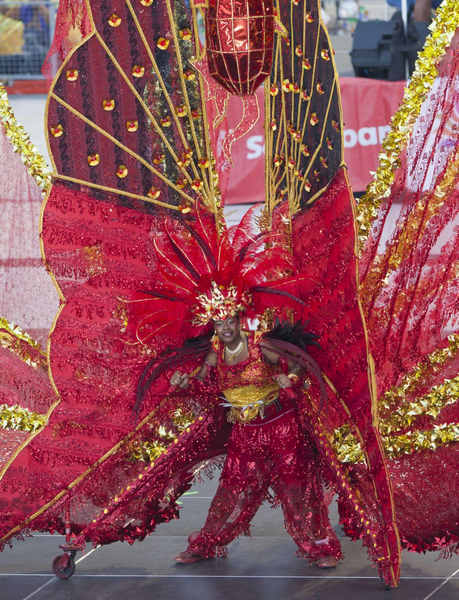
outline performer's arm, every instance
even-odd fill
[[[288,374],[283,373],[277,374],[274,378],[281,388],[290,388],[294,384],[298,382],[302,371],[301,367],[296,363],[292,361],[288,361]],[[269,363],[274,364],[278,364],[279,360],[279,355],[275,352],[262,346],[261,351],[263,356]]]
[[[211,367],[215,367],[217,363],[217,357],[215,351],[211,350],[207,355],[204,361],[197,374],[192,378],[197,380],[200,382],[204,380],[207,376]],[[187,388],[190,384],[190,375],[186,373],[182,373],[179,371],[175,371],[172,376],[170,380],[170,384],[174,387],[178,387],[182,389]]]

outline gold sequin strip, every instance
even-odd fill
[[[456,442],[459,442],[459,425],[454,423],[437,425],[428,430],[416,430],[400,435],[386,436],[382,437],[385,454],[388,458],[393,459],[403,455],[408,455],[419,451],[434,450],[441,446]],[[340,462],[345,463],[364,463],[364,457],[360,443],[351,431],[348,425],[345,425],[335,431],[331,442]]]
[[[448,337],[448,345],[444,348],[436,350],[432,353],[424,360],[417,365],[414,369],[404,376],[399,386],[391,389],[385,393],[379,401],[379,408],[381,417],[385,420],[385,415],[389,416],[399,404],[403,402],[407,395],[414,392],[419,385],[428,378],[436,374],[443,365],[456,356],[459,351],[459,334],[455,334]]]
[[[0,347],[5,348],[11,351],[27,364],[35,368],[40,368],[47,369],[47,358],[39,343],[34,340],[19,327],[8,322],[6,319],[0,318]]]
[[[409,85],[405,90],[403,101],[399,109],[392,118],[390,131],[383,142],[377,170],[372,181],[369,185],[365,194],[359,201],[357,218],[359,234],[359,243],[361,251],[368,236],[382,200],[389,195],[396,171],[400,163],[400,152],[405,147],[424,101],[431,89],[433,83],[437,76],[437,64],[446,51],[459,24],[459,12],[457,8],[457,0],[444,0],[437,12],[436,18],[430,26],[431,33],[417,59],[415,68]]]
[[[11,430],[27,432],[36,432],[45,425],[47,419],[46,415],[35,413],[17,405],[11,406],[3,404],[0,407],[0,428],[8,430]]]
[[[393,432],[409,427],[416,418],[420,416],[427,416],[435,419],[445,407],[454,403],[459,399],[459,376],[454,378],[447,380],[441,384],[433,387],[430,392],[412,402],[404,404],[391,414],[387,419],[380,422],[379,429],[383,435],[387,435]]]
[[[385,438],[383,438],[386,455],[391,458],[395,458],[405,454],[411,454],[417,451],[424,450],[435,450],[440,446],[456,442],[459,442],[459,424],[443,424],[434,426],[432,430],[417,430],[401,435]]]
[[[23,162],[29,173],[34,179],[45,196],[51,185],[51,174],[48,166],[45,160],[31,141],[23,126],[18,123],[8,100],[8,96],[5,88],[0,83],[0,119],[7,137],[10,141],[15,152],[21,155]]]

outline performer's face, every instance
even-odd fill
[[[231,344],[238,341],[240,337],[240,324],[238,316],[233,316],[223,320],[218,320],[214,321],[214,325],[215,331],[220,341],[226,345]]]

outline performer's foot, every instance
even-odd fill
[[[332,556],[327,556],[325,557],[319,558],[316,562],[316,566],[323,569],[334,568],[337,566],[337,562],[338,562],[336,558]]]
[[[204,557],[198,554],[185,550],[175,557],[175,559],[176,563],[181,564],[190,564],[204,560],[208,560]]]

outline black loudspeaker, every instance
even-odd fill
[[[406,79],[405,65],[407,60],[410,75],[413,70],[417,54],[424,44],[428,32],[427,24],[419,23],[409,20],[407,35],[405,36],[401,14],[398,10],[390,21],[374,20],[359,22],[354,32],[352,49],[350,55],[356,77],[364,77],[394,81]]]

